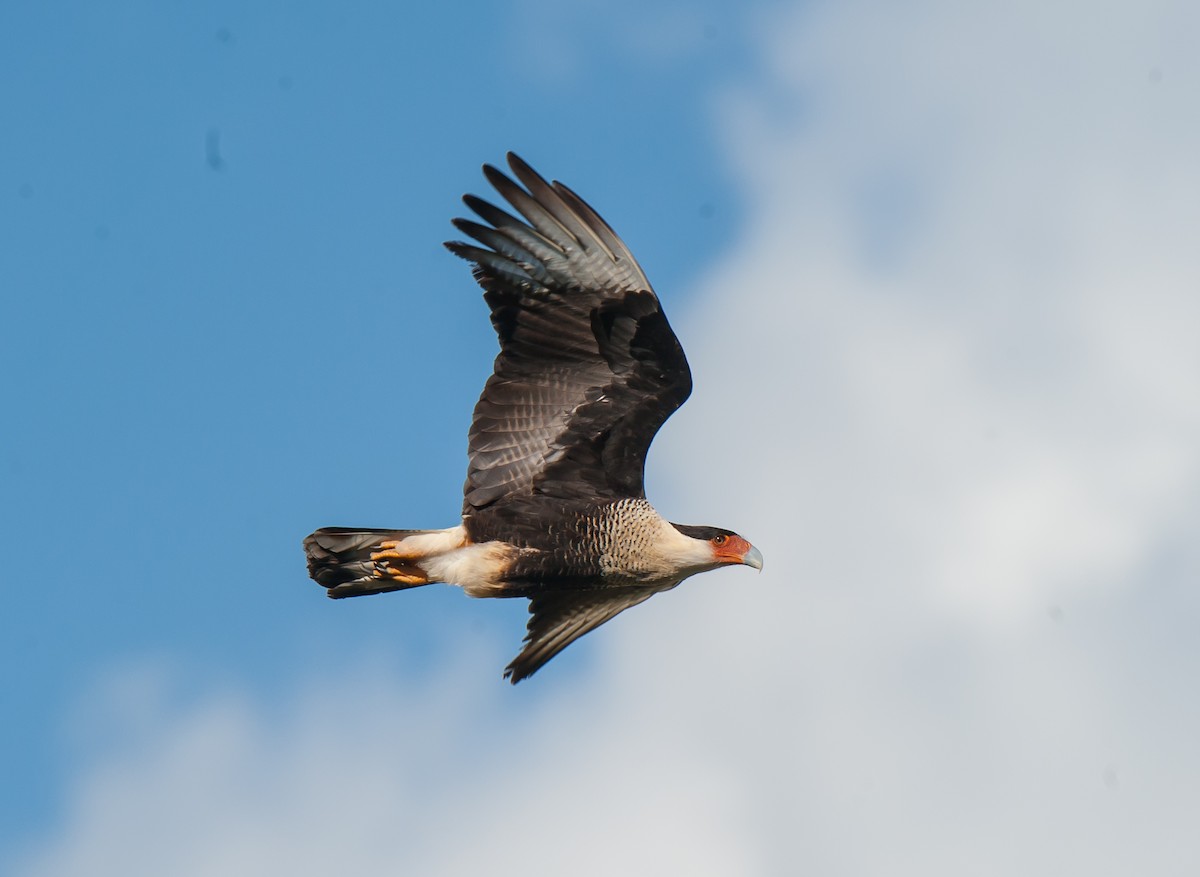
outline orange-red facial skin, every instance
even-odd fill
[[[748,541],[737,535],[726,536],[721,544],[717,544],[718,539],[709,540],[713,547],[714,558],[720,563],[742,564],[746,553],[751,550],[752,546]]]

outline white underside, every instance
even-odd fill
[[[504,543],[496,542],[469,544],[465,528],[460,525],[452,528],[413,535],[401,540],[395,549],[402,554],[411,554],[432,582],[441,582],[461,587],[471,596],[489,596],[501,589],[500,577],[513,555],[513,549]]]

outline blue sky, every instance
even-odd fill
[[[724,28],[721,11],[696,8],[694,44],[665,66],[616,43],[600,7],[580,10],[566,61],[537,62],[539,7],[501,4],[405,8],[394,4],[114,4],[7,4],[0,17],[7,44],[0,64],[7,135],[1,145],[6,406],[20,427],[6,431],[4,528],[13,547],[11,608],[3,614],[4,700],[18,720],[4,723],[3,839],[12,843],[51,820],[70,768],[64,713],[110,666],[141,659],[168,661],[195,691],[217,680],[237,680],[268,700],[304,670],[322,666],[363,640],[390,643],[390,661],[426,665],[449,647],[437,634],[443,625],[480,624],[520,641],[522,608],[514,604],[474,613],[457,594],[429,592],[402,606],[333,606],[306,580],[298,540],[323,524],[449,526],[458,515],[468,413],[496,350],[484,307],[466,268],[442,249],[463,192],[483,189],[479,165],[512,150],[597,197],[629,234],[664,241],[644,256],[662,282],[678,287],[703,268],[688,253],[719,248],[729,239],[737,200],[714,167],[701,83],[737,61],[738,35]]]
[[[1198,23],[1188,4],[1114,4],[1086,18],[1036,4],[578,3],[527,2],[403,9],[397,4],[7,5],[1,10],[0,289],[5,301],[3,483],[9,605],[0,622],[4,647],[0,861],[15,874],[466,873],[526,873],[531,860],[557,873],[877,873],[1194,873],[1200,712],[1187,692],[1200,663],[1194,632],[1200,487],[1196,279],[1200,68],[1184,35]],[[478,167],[513,149],[593,202],[639,255],[689,352],[698,388],[651,452],[649,495],[671,519],[733,527],[764,549],[763,575],[714,574],[624,615],[514,690],[499,678],[524,633],[519,602],[473,601],[446,587],[333,604],[306,578],[299,540],[317,525],[447,527],[458,516],[468,416],[496,347],[468,267],[441,249],[464,191],[487,195]]]

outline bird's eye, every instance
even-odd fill
[[[727,537],[724,535],[716,535],[712,540],[713,544],[718,546],[723,545],[726,541]]]

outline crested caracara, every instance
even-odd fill
[[[473,412],[461,524],[444,530],[319,529],[304,540],[309,574],[335,598],[375,594],[440,582],[461,586],[471,597],[528,597],[531,616],[523,649],[504,672],[515,683],[535,672],[570,643],[627,609],[697,573],[732,564],[762,568],[762,554],[738,534],[721,528],[674,524],[661,517],[644,497],[643,474],[648,447],[665,420],[688,398],[692,385],[688,362],[645,275],[624,243],[591,207],[562,183],[546,181],[511,152],[507,163],[522,186],[493,166],[484,166],[485,177],[521,218],[469,194],[463,201],[483,222],[456,218],[454,226],[477,243],[448,242],[448,250],[472,263],[499,338],[500,352]]]

